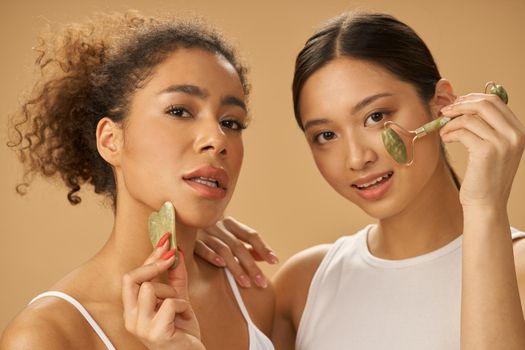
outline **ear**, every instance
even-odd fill
[[[448,80],[444,79],[440,79],[436,84],[434,97],[433,95],[431,106],[433,115],[439,116],[441,109],[446,106],[454,102],[456,98],[453,92],[453,89],[451,84]]]
[[[113,166],[118,166],[120,163],[120,158],[123,142],[122,127],[117,123],[107,117],[104,117],[98,122],[96,130],[97,148],[99,153],[103,159]]]

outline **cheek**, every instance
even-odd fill
[[[319,151],[313,150],[312,151],[315,163],[318,169],[323,177],[329,184],[332,187],[337,191],[340,186],[342,186],[343,181],[342,177],[345,172],[342,166],[340,165],[344,164],[344,159],[340,159],[337,153],[332,150]]]
[[[234,173],[231,174],[237,178],[240,172],[241,167],[243,162],[244,154],[244,147],[242,139],[239,138],[239,140],[235,140],[230,148],[230,157],[232,169],[230,170]]]

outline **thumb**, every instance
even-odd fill
[[[173,269],[168,271],[168,283],[174,288],[177,293],[178,297],[189,301],[187,268],[186,270],[185,260],[183,252],[180,249],[178,252],[178,259],[177,266]]]

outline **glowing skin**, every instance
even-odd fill
[[[178,223],[194,227],[207,227],[214,223],[223,212],[232,195],[239,174],[243,156],[242,129],[247,120],[243,89],[235,69],[225,59],[199,49],[178,50],[159,65],[145,88],[137,90],[130,107],[130,114],[125,126],[124,147],[120,166],[122,171],[117,171],[117,181],[124,186],[131,197],[148,211],[158,210],[165,201],[171,201],[175,206]],[[189,179],[196,172],[207,177],[221,177],[213,172],[222,172],[221,190]]]
[[[384,122],[391,120],[405,126],[409,129],[414,129],[432,120],[431,112],[437,114],[438,107],[433,112],[422,102],[413,86],[400,80],[384,69],[373,64],[349,58],[340,58],[332,61],[312,75],[306,82],[301,93],[300,104],[301,117],[305,130],[305,135],[310,146],[316,164],[323,176],[336,191],[360,207],[370,215],[380,219],[392,216],[402,211],[415,201],[416,197],[434,176],[441,157],[438,135],[434,134],[419,141],[415,156],[417,160],[410,168],[397,164],[384,148],[381,137]],[[369,185],[382,176],[389,177],[386,181],[364,189],[357,188]],[[426,157],[417,157],[422,153]]]

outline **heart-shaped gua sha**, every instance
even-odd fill
[[[154,212],[150,214],[148,222],[148,227],[150,240],[153,246],[156,247],[158,242],[163,235],[167,232],[171,233],[169,240],[170,244],[170,250],[177,248],[176,242],[175,221],[175,210],[173,204],[167,200],[162,206],[158,212]],[[169,268],[171,269],[175,268],[177,264],[178,260],[178,249],[175,255],[175,263]]]

